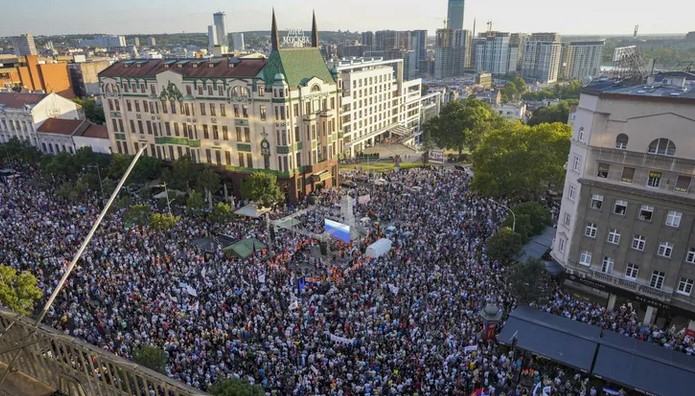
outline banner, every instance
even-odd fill
[[[428,157],[428,162],[430,163],[443,164],[444,160],[444,152],[442,151],[430,151]]]
[[[357,342],[355,338],[350,339],[332,334],[333,333],[329,333],[329,337],[333,342],[338,343],[344,345],[353,345]]]
[[[358,204],[366,204],[366,203],[370,202],[371,199],[370,194],[365,194],[367,195],[358,196],[357,200]]]
[[[477,351],[478,347],[477,345],[469,345],[464,348],[464,352],[467,353],[474,351]]]
[[[392,284],[388,284],[388,287],[390,291],[394,294],[398,294],[399,290],[400,289],[396,286]]]

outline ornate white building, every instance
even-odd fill
[[[81,107],[75,103],[55,93],[26,93],[0,92],[0,142],[6,142],[13,138],[28,142],[32,145],[38,147],[37,129],[49,118],[72,120],[84,119],[84,115]]]

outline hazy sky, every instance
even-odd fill
[[[98,33],[121,34],[145,33],[206,32],[207,25],[212,24],[212,13],[219,10],[226,12],[228,31],[269,30],[271,7],[275,7],[280,29],[310,27],[312,9],[316,10],[320,30],[346,30],[357,31],[391,29],[399,30],[428,29],[432,35],[435,29],[442,27],[447,9],[447,0],[189,0],[2,0],[3,21],[0,25],[0,37],[29,32],[38,35],[82,33]],[[493,30],[521,32],[556,31],[565,34],[631,34],[635,24],[640,24],[640,33],[684,33],[695,28],[692,17],[695,13],[695,0],[663,0],[656,2],[640,0],[581,0],[577,1],[555,0],[466,0],[465,28],[472,29],[473,17],[477,17],[477,31],[485,30],[485,21],[493,20]]]

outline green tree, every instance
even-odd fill
[[[139,347],[134,348],[132,353],[133,361],[138,364],[158,372],[162,374],[166,374],[167,357],[164,350],[154,346],[144,345]]]
[[[179,158],[173,162],[171,169],[162,173],[162,177],[168,184],[170,188],[185,191],[191,190],[193,182],[198,176],[199,172],[198,166],[194,163],[188,155],[184,156]]]
[[[63,182],[55,191],[55,195],[67,201],[72,202],[76,202],[80,195],[78,191],[74,187],[73,183],[69,182]]]
[[[490,130],[484,134],[482,141],[472,155],[474,174],[472,188],[483,195],[491,197],[505,197],[518,199],[533,198],[546,191],[549,187],[562,185],[565,173],[564,166],[569,152],[571,129],[568,125],[558,123],[537,125],[532,127],[520,124],[507,123],[501,127]]]
[[[552,123],[556,122],[567,123],[569,117],[570,107],[573,103],[572,101],[564,100],[558,104],[539,108],[533,113],[532,117],[528,120],[527,124],[531,126],[537,125],[543,123]]]
[[[518,205],[513,208],[514,213],[518,216],[521,215],[528,215],[531,227],[531,234],[532,236],[541,234],[545,229],[547,227],[552,225],[552,219],[550,211],[545,207],[539,203],[534,201],[525,202]]]
[[[124,215],[124,221],[128,224],[134,224],[142,226],[146,225],[150,221],[151,211],[151,207],[147,205],[141,204],[131,205]]]
[[[82,170],[82,168],[77,165],[74,160],[74,156],[66,152],[61,152],[53,156],[46,156],[42,162],[42,170],[52,176],[64,180],[76,180]]]
[[[231,206],[222,202],[218,202],[213,208],[209,215],[208,214],[208,218],[211,222],[218,223],[224,223],[232,220],[235,215]]]
[[[523,244],[527,243],[531,236],[533,227],[531,221],[530,216],[526,214],[520,214],[515,212],[515,221],[513,216],[508,216],[502,224],[505,227],[514,227],[513,229],[521,238],[522,245]]]
[[[85,113],[85,117],[90,121],[96,124],[103,125],[105,122],[105,116],[103,107],[95,99],[91,98],[86,98],[82,99],[76,98],[72,100],[82,107]]]
[[[434,142],[440,147],[450,149],[457,149],[460,155],[461,155],[465,145],[473,149],[476,145],[485,129],[489,127],[493,119],[492,114],[489,108],[485,103],[473,98],[469,98],[464,100],[458,100],[450,102],[442,111],[439,115],[430,120],[425,126],[425,130],[430,134]]]
[[[28,315],[32,312],[36,303],[42,296],[42,292],[37,285],[37,280],[35,276],[28,271],[17,272],[17,270],[9,266],[4,265],[0,265],[0,305],[6,306],[12,310],[21,314]]]
[[[205,198],[209,203],[209,207],[212,208],[212,194],[217,191],[220,187],[220,177],[213,169],[208,166],[206,166],[199,174],[197,179],[196,188],[205,193]]]
[[[497,233],[490,237],[487,243],[487,252],[489,257],[494,260],[507,263],[513,261],[518,256],[521,251],[522,245],[522,239],[520,235],[508,227],[502,227]]]
[[[44,156],[33,146],[27,141],[21,141],[15,137],[13,137],[7,142],[0,144],[0,159],[13,158],[31,164],[36,164],[40,162]]]
[[[271,207],[279,203],[284,200],[284,195],[277,183],[277,179],[275,175],[257,172],[250,175],[242,182],[241,191],[242,198],[255,202],[264,207]]]
[[[172,229],[181,218],[172,214],[166,213],[153,213],[150,219],[150,223],[151,227],[162,231],[166,231]]]
[[[195,214],[200,214],[205,204],[201,193],[193,189],[189,194],[189,195],[186,201],[186,207],[190,210]]]
[[[506,83],[504,87],[501,91],[502,101],[505,102],[515,101],[521,98],[521,95],[525,93],[526,89],[526,83],[524,79],[517,75],[510,80]]]
[[[520,304],[527,304],[537,301],[542,297],[542,292],[544,269],[543,263],[537,259],[530,259],[524,263],[520,263],[514,266],[509,276],[509,280],[512,293]]]
[[[210,393],[214,396],[264,396],[265,393],[262,387],[258,385],[253,385],[240,379],[233,379],[225,379],[214,384],[210,390]]]

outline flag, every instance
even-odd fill
[[[302,277],[297,280],[297,286],[298,294],[300,294],[305,287],[305,277]]]
[[[295,300],[290,304],[288,309],[291,311],[299,308],[299,304],[297,300]]]
[[[260,273],[258,277],[258,281],[261,283],[265,283],[266,281],[266,277],[265,273]]]
[[[255,241],[253,241],[252,249],[252,253],[255,257],[256,253],[256,248]]]
[[[478,396],[482,395],[484,389],[482,388],[480,388],[475,390],[469,395],[472,396]]]

